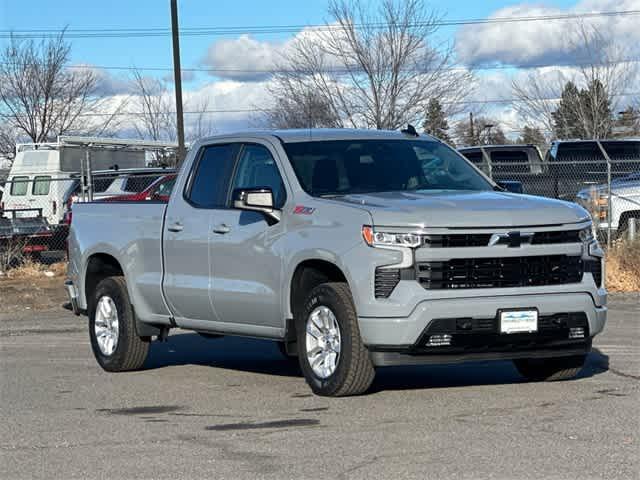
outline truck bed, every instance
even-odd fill
[[[80,240],[82,245],[70,244],[69,248],[82,252],[82,256],[70,250],[70,260],[78,263],[74,267],[82,271],[81,266],[86,266],[89,258],[96,252],[110,254],[118,258],[127,258],[130,262],[125,267],[133,281],[128,284],[131,295],[147,301],[136,306],[138,315],[147,319],[151,311],[158,312],[158,305],[164,305],[161,288],[162,278],[162,232],[166,203],[158,202],[124,202],[114,203],[90,202],[74,204],[71,230],[79,229],[82,233]],[[150,304],[156,306],[152,311]]]

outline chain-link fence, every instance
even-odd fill
[[[597,233],[603,244],[610,245],[613,240],[623,237],[637,238],[640,233],[640,141],[608,141],[556,143],[543,159],[537,147],[530,145],[512,145],[462,148],[461,152],[496,182],[516,181],[521,183],[524,193],[576,202],[585,208],[592,216]]]
[[[57,178],[53,175],[45,174],[17,174],[12,176],[4,183],[0,203],[0,264],[0,271],[10,266],[19,264],[28,259],[40,262],[51,263],[65,259],[69,227],[72,221],[73,205],[80,202],[147,201],[167,201],[175,176],[174,170],[158,168],[141,169],[66,175]]]
[[[23,257],[47,262],[65,259],[66,243],[74,203],[89,201],[167,201],[175,179],[175,170],[167,168],[143,168],[100,171],[84,167],[81,172],[53,174],[12,172],[0,191],[0,255],[14,262]],[[598,150],[581,151],[560,155],[562,149],[551,150],[544,159],[535,146],[476,147],[460,150],[474,163],[495,181],[519,181],[525,193],[578,202],[590,212],[602,243],[606,246],[619,237],[640,237],[640,142],[637,142],[638,154],[612,155],[597,146],[598,142],[592,142]]]

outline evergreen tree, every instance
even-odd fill
[[[520,138],[518,139],[518,143],[527,144],[531,144],[541,146],[546,144],[546,140],[543,134],[539,128],[535,127],[530,127],[525,125],[522,131]]]
[[[559,139],[580,138],[584,138],[585,134],[581,120],[581,93],[575,84],[569,81],[566,84],[562,92],[561,98],[557,110],[553,113],[554,127],[554,136]]]
[[[425,119],[423,125],[424,132],[442,140],[452,145],[454,145],[453,141],[448,133],[449,127],[447,120],[440,103],[437,99],[432,98],[428,103],[425,115]]]

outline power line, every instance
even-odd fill
[[[158,27],[156,28],[112,28],[90,29],[36,29],[0,30],[0,38],[39,38],[56,37],[63,32],[66,38],[133,38],[171,36],[171,29]],[[484,18],[447,20],[428,22],[420,22],[409,25],[414,28],[418,28],[427,26],[438,27],[511,23],[522,22],[559,21],[607,17],[634,16],[640,14],[640,10],[626,10],[624,11],[610,11],[534,16]],[[226,27],[188,27],[182,29],[181,36],[225,36],[243,34],[253,34],[257,35],[289,33],[294,33],[304,29],[313,29],[317,31],[332,31],[344,29],[341,25],[313,24],[298,24],[293,25],[234,26]],[[364,23],[353,25],[357,29],[369,28],[380,29],[388,27],[387,23]]]
[[[590,61],[563,64],[559,63],[553,64],[548,63],[530,64],[508,64],[502,65],[472,66],[468,67],[462,66],[440,68],[438,70],[448,71],[465,70],[482,71],[519,69],[523,70],[553,67],[558,67],[603,66],[610,66],[625,63],[640,63],[640,57],[630,57],[614,61],[594,63]],[[218,67],[187,67],[180,70],[184,72],[225,73],[252,74],[264,74],[295,73],[294,69],[249,69]],[[70,64],[62,68],[85,70],[89,69],[123,71],[150,71],[169,72],[173,71],[173,67],[161,67],[149,66],[145,67],[84,64]],[[329,68],[323,69],[317,73],[340,73],[349,74],[360,67]],[[422,72],[427,73],[434,70],[430,69],[407,68],[401,71],[408,72]],[[17,63],[0,62],[0,65],[20,65]]]

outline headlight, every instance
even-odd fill
[[[583,229],[579,231],[579,236],[580,240],[584,243],[590,243],[595,240],[595,236],[593,224],[592,223],[589,227],[583,228]]]
[[[368,245],[372,247],[381,246],[395,246],[400,247],[415,248],[421,245],[422,240],[420,235],[415,233],[396,233],[377,231],[372,227],[366,225],[362,227],[362,234],[363,238]]]

